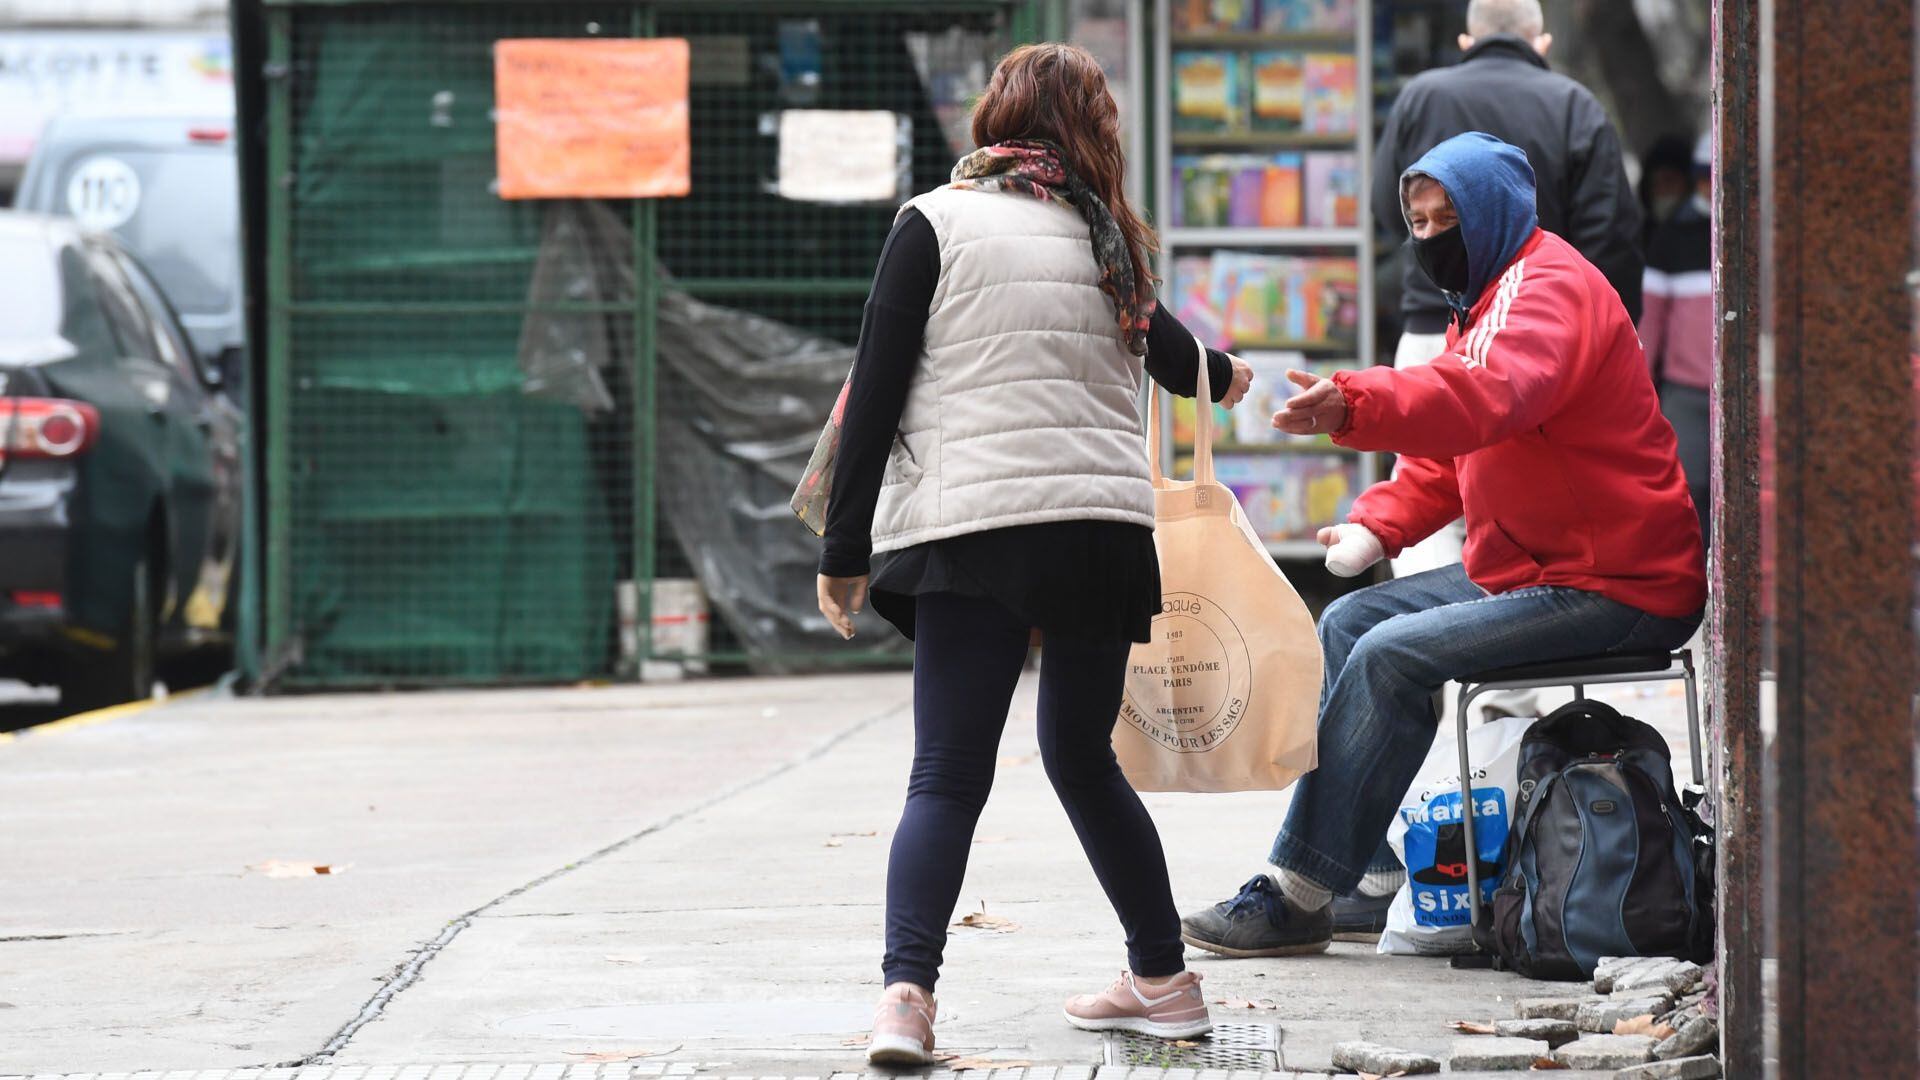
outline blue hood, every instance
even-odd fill
[[[1450,305],[1464,312],[1479,298],[1489,282],[1503,272],[1537,227],[1535,176],[1523,150],[1488,134],[1476,131],[1460,134],[1436,145],[1402,174],[1400,184],[1402,212],[1406,214],[1408,179],[1418,175],[1430,176],[1445,188],[1457,212],[1467,253],[1468,287],[1463,295],[1447,294]]]

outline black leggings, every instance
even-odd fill
[[[943,593],[917,598],[914,676],[915,752],[905,808],[892,843],[887,884],[885,982],[908,982],[933,990],[950,921],[955,911],[976,824],[992,783],[1001,735],[1028,649],[1029,629],[994,601]],[[1183,970],[1183,949],[1163,851],[1154,823],[1120,771],[1111,745],[1130,645],[1049,640],[1045,646],[1039,688],[1038,733],[1043,766],[1126,933],[1130,966],[1141,977],[1169,976]]]

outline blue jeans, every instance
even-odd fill
[[[1289,813],[1272,850],[1271,861],[1341,895],[1353,889],[1381,845],[1389,823],[1432,746],[1438,722],[1433,707],[1434,693],[1447,681],[1499,667],[1602,654],[1678,648],[1692,636],[1701,616],[1665,619],[1583,590],[1542,585],[1490,596],[1469,579],[1463,566],[1457,564],[1359,590],[1329,605],[1318,626],[1326,665],[1318,726],[1320,766],[1300,780]]]

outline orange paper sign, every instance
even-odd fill
[[[690,187],[689,48],[685,39],[611,40],[511,39],[495,43],[497,165],[500,197],[511,199],[585,197],[638,198],[687,195]]]

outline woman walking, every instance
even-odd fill
[[[1080,48],[1048,43],[1015,50],[1000,63],[972,118],[975,151],[955,166],[952,183],[909,202],[881,252],[844,410],[818,583],[820,609],[846,637],[870,591],[875,610],[914,641],[915,753],[904,811],[892,844],[887,878],[885,984],[868,1055],[874,1064],[913,1065],[932,1061],[935,982],[978,816],[989,792],[1002,729],[1033,635],[1044,639],[1037,727],[1044,768],[1126,933],[1128,968],[1106,992],[1069,999],[1065,1015],[1074,1026],[1181,1039],[1211,1030],[1197,975],[1187,972],[1161,844],[1151,819],[1119,770],[1111,745],[1131,642],[1147,640],[1160,600],[1151,489],[1138,404],[1143,369],[1175,394],[1194,395],[1201,352],[1194,337],[1155,301],[1147,256],[1156,241],[1125,200],[1118,112],[1098,63]],[[1246,393],[1251,371],[1234,357],[1206,349],[1210,384],[1229,408]]]

